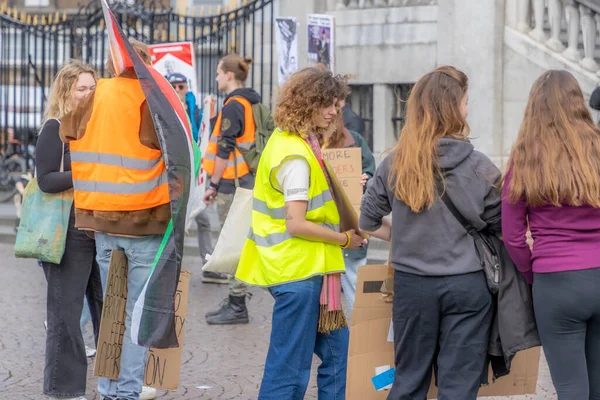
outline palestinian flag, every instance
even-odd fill
[[[171,212],[172,216],[144,288],[134,307],[131,325],[131,338],[133,342],[145,347],[168,348],[178,346],[175,330],[174,300],[182,262],[185,224],[190,207],[191,195],[194,191],[200,165],[199,149],[192,136],[189,120],[181,102],[171,85],[158,71],[143,62],[127,39],[105,0],[101,0],[109,39],[110,51],[117,75],[129,68],[133,68],[140,82],[151,113],[167,170]]]

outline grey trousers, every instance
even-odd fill
[[[558,395],[558,400],[600,400],[600,268],[539,274],[534,274],[534,284],[533,295],[536,320],[545,355],[549,366],[552,379]]]

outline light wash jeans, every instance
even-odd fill
[[[142,389],[145,366],[148,348],[132,343],[130,332],[132,314],[134,306],[150,273],[156,254],[162,240],[162,235],[154,235],[141,238],[133,238],[108,235],[104,233],[96,233],[97,261],[100,267],[103,289],[105,293],[111,252],[114,248],[124,252],[128,261],[128,275],[127,284],[128,296],[126,306],[126,317],[120,365],[120,372],[117,380],[99,378],[98,388],[101,395],[110,399],[138,400]]]
[[[350,320],[354,304],[356,291],[356,287],[358,268],[362,266],[367,264],[367,258],[361,259],[356,259],[345,257],[344,259],[345,263],[346,273],[341,276],[342,285],[343,291],[347,301],[348,307],[347,319]]]
[[[88,304],[87,299],[85,296],[83,306],[82,313],[80,321],[80,327],[85,341],[85,328],[87,324],[91,319],[91,316]]]

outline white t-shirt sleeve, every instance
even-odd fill
[[[303,159],[299,159],[295,158],[287,161],[280,167],[276,175],[277,182],[279,185],[279,189],[283,192],[285,202],[292,201],[308,201],[309,180],[310,168],[307,161]]]

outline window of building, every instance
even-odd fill
[[[392,119],[394,126],[394,134],[397,140],[404,125],[406,116],[406,101],[408,100],[408,96],[414,84],[401,84],[393,85],[394,101],[394,113]]]
[[[370,149],[373,149],[373,85],[351,85],[351,94],[347,100],[354,112],[364,120],[365,130],[362,136],[366,139]]]
[[[27,7],[48,7],[49,5],[49,0],[24,0],[24,6]]]

